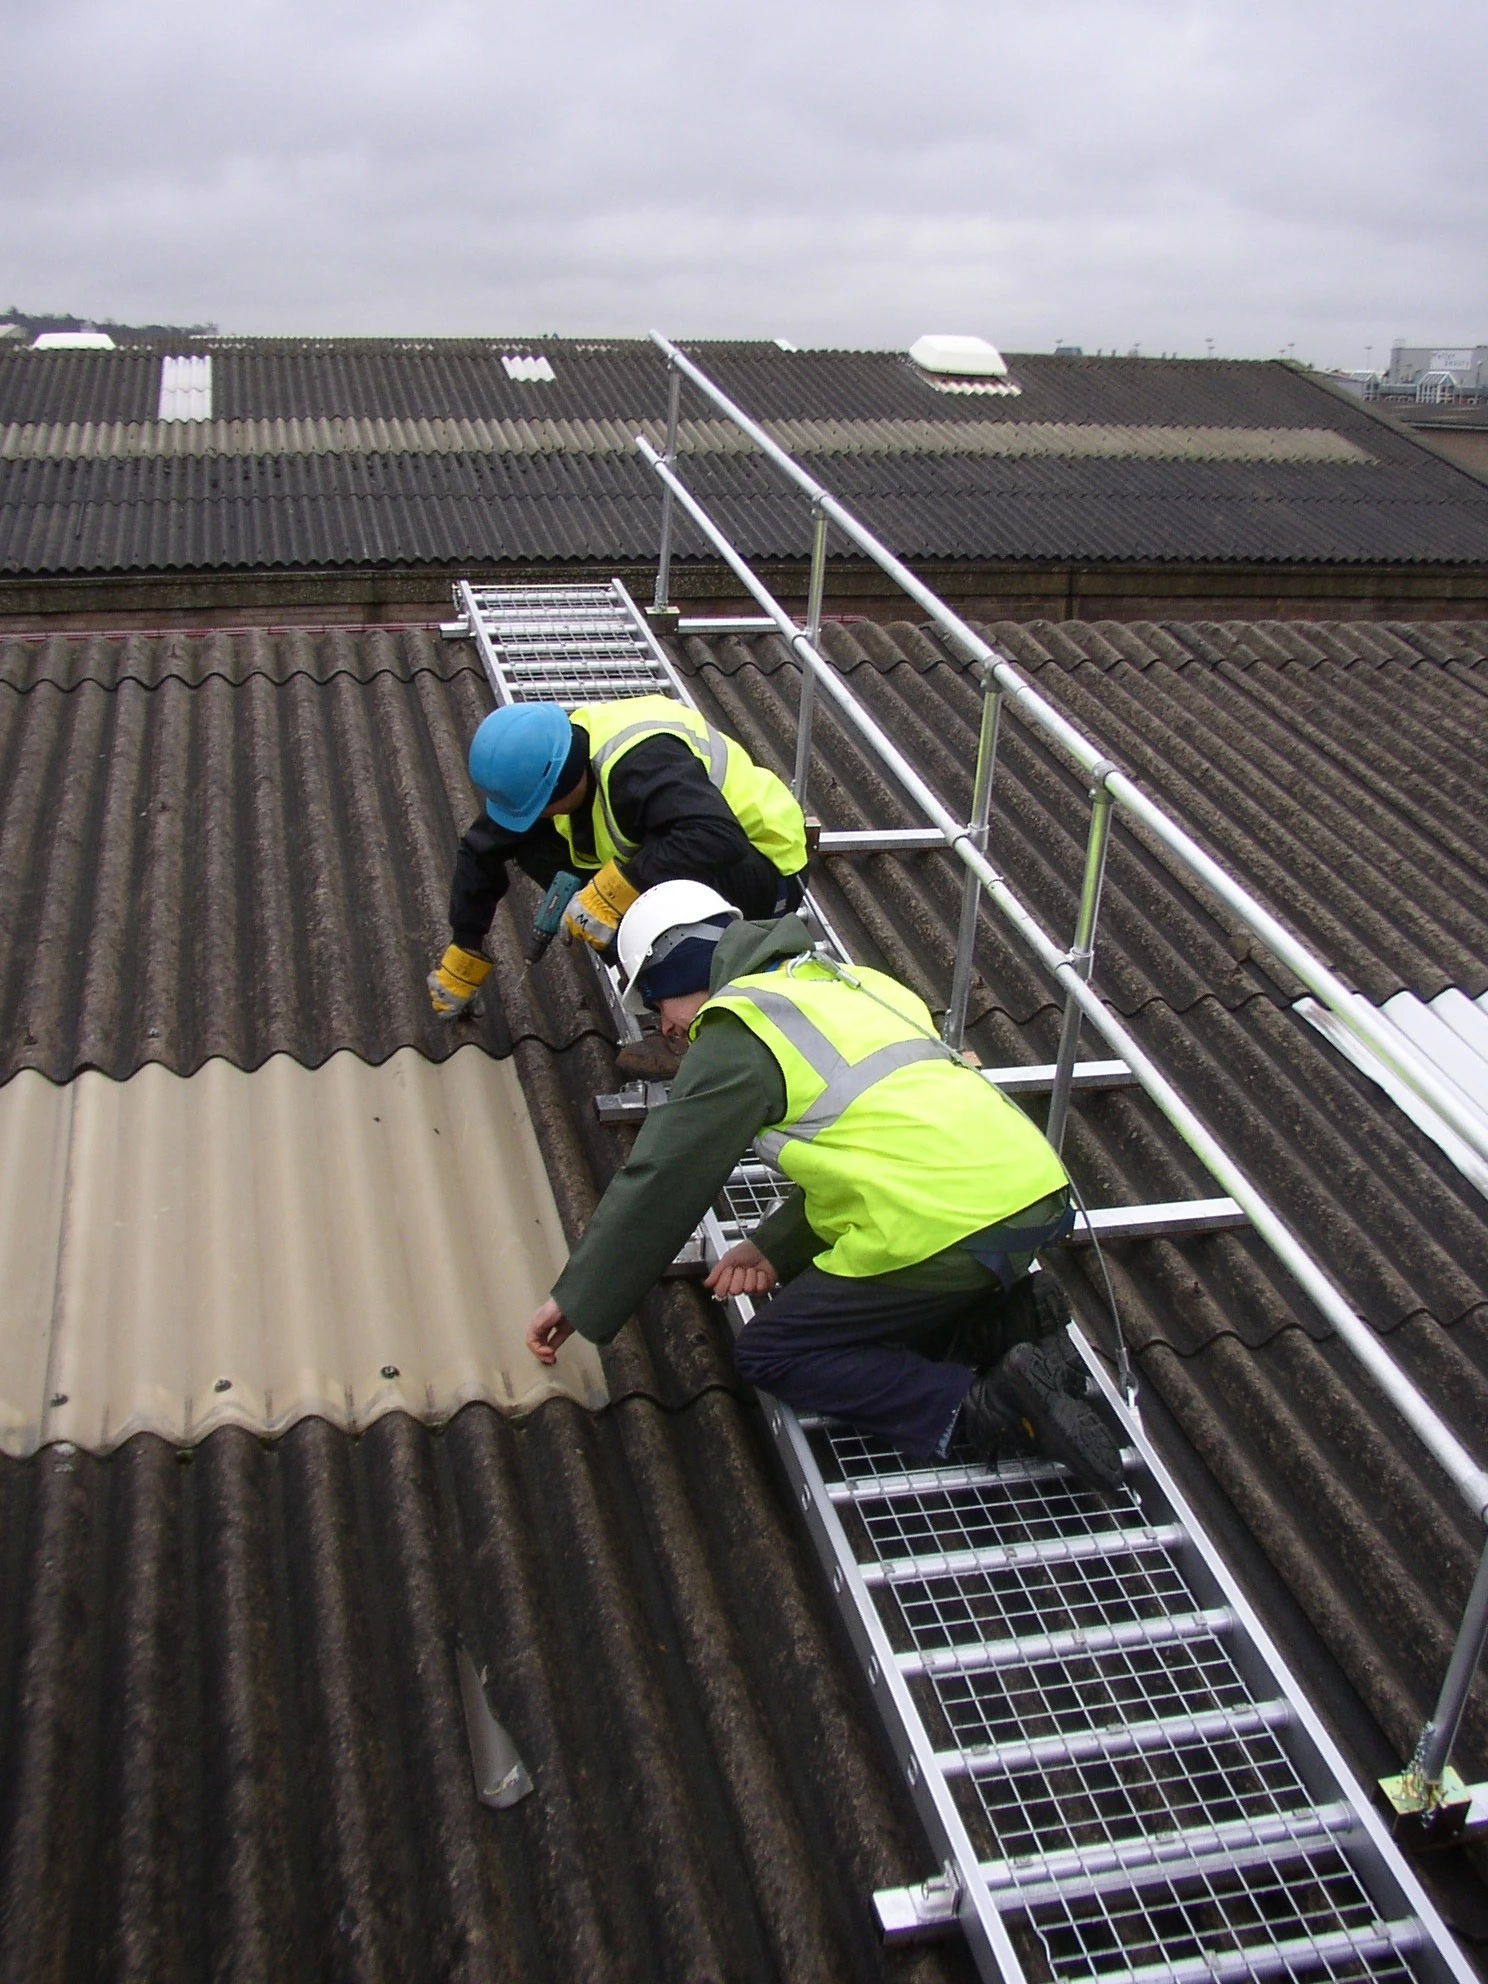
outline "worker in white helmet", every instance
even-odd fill
[[[1083,1370],[1065,1331],[1070,1310],[1050,1275],[1029,1273],[1036,1252],[1065,1235],[1072,1222],[1068,1180],[1056,1154],[1030,1119],[940,1041],[924,1003],[891,977],[824,957],[797,916],[747,922],[713,889],[677,881],[645,892],[621,921],[618,946],[629,1008],[655,1010],[664,1031],[694,1040],[665,1108],[652,1113],[527,1335],[532,1354],[549,1364],[571,1331],[608,1342],[662,1273],[752,1143],[789,1181],[785,1202],[716,1264],[706,1284],[717,1296],[768,1297],[734,1346],[741,1374],[799,1410],[827,1413],[889,1440],[916,1462],[943,1457],[956,1439],[984,1457],[1032,1446],[1064,1462],[1090,1487],[1111,1490],[1122,1478],[1118,1445],[1085,1391]]]

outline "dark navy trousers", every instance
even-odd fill
[[[736,1365],[745,1379],[796,1409],[844,1419],[863,1433],[882,1436],[915,1462],[929,1462],[943,1455],[977,1368],[988,1368],[1004,1350],[1003,1299],[1027,1273],[1039,1250],[1065,1237],[1073,1223],[1069,1189],[1064,1188],[963,1243],[990,1272],[983,1290],[932,1293],[873,1278],[847,1278],[808,1267],[761,1305],[735,1342]]]
[[[831,1276],[811,1265],[761,1305],[735,1341],[735,1360],[745,1379],[799,1411],[842,1417],[863,1433],[881,1435],[914,1461],[929,1462],[939,1456],[975,1374],[969,1363],[950,1361],[968,1325],[1000,1304],[1001,1288],[932,1294],[872,1279]]]

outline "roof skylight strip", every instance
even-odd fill
[[[212,359],[208,353],[183,356],[163,356],[162,361],[157,419],[161,422],[192,421],[210,421],[213,417]]]
[[[1488,1120],[1488,994],[1473,1002],[1457,988],[1449,988],[1427,1003],[1406,992],[1397,993],[1378,1009],[1379,1015],[1396,1028],[1404,1044],[1426,1060],[1452,1087],[1465,1107]],[[1488,1164],[1423,1096],[1360,1044],[1342,1020],[1311,997],[1303,997],[1293,1008],[1364,1074],[1374,1081],[1437,1146],[1484,1197],[1488,1197]]]

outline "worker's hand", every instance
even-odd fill
[[[529,1326],[526,1339],[527,1347],[540,1362],[550,1366],[555,1363],[559,1349],[573,1332],[573,1325],[563,1314],[557,1303],[550,1297],[536,1312]]]
[[[720,1300],[742,1295],[756,1297],[767,1294],[777,1285],[778,1275],[771,1263],[752,1242],[746,1240],[738,1243],[722,1255],[705,1280],[704,1286]]]
[[[626,879],[614,861],[603,866],[589,883],[572,898],[564,914],[562,927],[568,940],[578,939],[603,955],[613,945],[622,917],[640,893]]]
[[[451,943],[445,951],[439,965],[426,979],[434,1014],[443,1019],[452,1019],[464,1013],[477,995],[492,969],[490,960]]]

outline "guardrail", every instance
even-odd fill
[[[1480,1119],[1399,1034],[1361,1005],[1339,979],[1124,772],[1035,690],[1013,663],[974,631],[671,341],[652,333],[671,370],[666,445],[660,454],[639,434],[634,443],[663,486],[663,514],[655,609],[667,606],[675,513],[680,507],[737,578],[802,666],[793,790],[806,800],[816,696],[825,692],[843,720],[877,756],[967,870],[945,1038],[959,1046],[964,1031],[979,901],[983,892],[1065,993],[1065,1006],[1047,1132],[1058,1149],[1066,1126],[1080,1027],[1087,1021],[1129,1066],[1139,1083],[1336,1331],[1338,1337],[1444,1470],[1475,1516],[1488,1522],[1488,1475],[1385,1349],[1377,1336],[1142,1047],[1090,988],[1097,924],[1113,810],[1139,823],[1397,1077],[1430,1103],[1472,1149],[1488,1160],[1488,1138]],[[828,526],[835,528],[889,576],[979,671],[983,705],[970,820],[957,819],[861,704],[819,650]],[[1005,704],[1089,775],[1091,810],[1078,912],[1071,946],[1059,946],[986,858],[999,726]],[[740,429],[812,503],[813,545],[805,625],[799,627],[680,478],[675,464],[681,381],[686,380]],[[1488,1630],[1487,1546],[1440,1699],[1416,1754],[1428,1810],[1437,1794]]]

